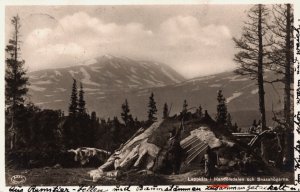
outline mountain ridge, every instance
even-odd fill
[[[207,110],[214,116],[217,103],[216,99],[217,91],[222,89],[223,93],[226,98],[229,112],[233,113],[233,119],[241,124],[250,124],[254,117],[259,118],[258,111],[258,99],[256,82],[244,76],[238,75],[232,72],[226,72],[187,79],[184,78],[169,67],[159,62],[143,61],[137,61],[129,58],[109,57],[101,57],[86,65],[82,65],[64,68],[44,70],[30,73],[29,74],[31,84],[30,88],[31,100],[36,104],[44,108],[59,109],[67,112],[71,92],[71,88],[74,78],[83,84],[88,111],[96,111],[99,116],[103,118],[119,116],[121,110],[121,106],[125,99],[128,100],[132,115],[145,120],[147,116],[147,104],[149,95],[153,92],[157,103],[158,115],[162,116],[162,107],[165,102],[172,106],[171,115],[181,111],[183,100],[186,99],[190,107],[197,107],[201,104],[203,108]],[[276,110],[281,110],[281,103],[276,103],[282,100],[274,91],[271,85],[266,85],[266,108],[269,114],[270,119],[272,107]],[[268,73],[266,77],[270,78],[274,74]],[[249,119],[247,120],[247,112],[249,112]],[[242,122],[239,116],[242,116]]]

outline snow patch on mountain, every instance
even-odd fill
[[[86,95],[96,95],[98,93],[94,92],[90,92],[86,93]]]
[[[100,90],[101,89],[91,88],[84,88],[84,91],[87,92],[95,92]]]
[[[33,79],[34,80],[39,79],[39,77],[35,75],[31,75],[30,77],[29,75],[29,79]]]
[[[91,65],[97,63],[97,60],[95,59],[90,59],[86,61],[85,60],[84,65]]]
[[[110,71],[106,71],[104,74],[104,75],[112,78],[114,76]]]
[[[137,73],[137,72],[136,68],[131,66],[130,69],[131,72],[135,74]]]
[[[45,73],[38,78],[46,78],[47,76],[47,72]]]
[[[147,79],[142,79],[151,86],[155,86],[156,84],[156,83]]]
[[[229,79],[229,81],[234,82],[245,81],[249,81],[249,78],[244,77],[246,78],[240,78],[243,76],[239,75],[234,75],[236,76],[231,76],[223,78],[224,79]]]
[[[209,80],[214,78],[217,76],[212,75],[210,76],[205,76],[193,79],[185,81],[186,82],[194,82],[194,83],[198,81],[200,81]]]
[[[52,102],[38,102],[34,104],[37,105],[44,105]]]
[[[242,92],[236,92],[231,95],[233,96],[228,97],[226,100],[227,104],[228,103],[235,99],[243,94]]]
[[[251,94],[257,94],[258,92],[258,88],[253,90],[252,89]]]
[[[56,88],[57,90],[61,92],[64,92],[68,89],[62,88]]]
[[[111,66],[117,69],[119,69],[121,67],[119,63],[116,63],[112,61],[109,62]]]
[[[32,84],[37,85],[45,85],[54,83],[50,80],[42,80],[40,81],[32,82]]]
[[[119,84],[123,84],[123,81],[117,79],[117,80],[114,81],[117,82]]]
[[[139,86],[135,84],[128,84],[128,87],[131,88],[137,88]]]
[[[167,71],[166,72],[165,68],[161,68],[162,72],[167,76],[173,81],[177,83],[181,82],[180,81],[180,80],[177,79]]]
[[[79,74],[79,72],[77,71],[70,70],[68,71],[73,78],[74,78],[75,74]]]
[[[92,81],[91,79],[91,75],[82,67],[81,66],[80,70],[83,76],[82,83],[90,85],[99,86],[100,86],[100,84]]]
[[[90,70],[96,72],[101,72],[101,69],[104,67],[102,66],[90,66]]]
[[[36,91],[41,92],[46,90],[46,88],[40,87],[32,84],[29,86],[31,90],[32,89],[34,91]]]
[[[129,80],[134,83],[139,84],[143,84],[135,78],[133,77],[129,77]]]
[[[219,84],[212,84],[208,87],[213,87],[211,88],[216,87],[221,87],[223,85]]]
[[[56,70],[54,72],[56,76],[62,76],[61,72],[60,72]]]
[[[245,78],[247,77],[238,79],[229,80],[233,82],[245,81],[249,81],[249,78]]]
[[[164,83],[158,80],[152,75],[150,73],[149,77],[153,80],[151,81],[156,82],[161,85],[166,85]]]
[[[115,57],[109,54],[105,54],[104,56],[103,54],[103,58],[110,59],[114,58]]]

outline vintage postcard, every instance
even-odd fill
[[[2,66],[1,71],[2,130],[1,191],[18,192],[56,192],[147,191],[300,191],[300,136],[300,71],[299,67],[300,55],[300,2],[296,1],[146,1],[130,1],[1,1],[2,26],[1,31]]]

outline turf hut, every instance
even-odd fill
[[[139,129],[126,143],[121,145],[108,159],[107,161],[91,174],[92,177],[101,178],[106,172],[115,171],[115,176],[117,176],[119,171],[123,172],[135,170],[137,171],[142,170],[147,170],[153,172],[164,173],[168,173],[168,165],[166,157],[168,150],[169,131],[174,131],[180,135],[180,143],[184,151],[183,162],[184,166],[189,166],[194,161],[200,162],[202,159],[208,148],[217,150],[223,147],[233,147],[234,143],[228,140],[228,138],[220,132],[215,133],[215,123],[207,113],[201,120],[195,117],[191,117],[187,120],[183,122],[181,116],[176,116],[153,123],[150,127],[145,129],[143,128]]]

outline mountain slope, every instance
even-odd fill
[[[228,110],[232,114],[233,120],[241,126],[247,126],[252,123],[253,119],[259,119],[258,106],[258,92],[256,81],[252,80],[245,76],[236,75],[232,72],[227,72],[208,76],[185,80],[172,69],[162,64],[148,61],[137,61],[126,58],[120,58],[109,56],[105,56],[95,60],[91,60],[87,65],[83,65],[60,69],[50,70],[46,70],[30,73],[30,85],[31,100],[36,104],[44,108],[61,109],[67,112],[71,92],[72,78],[75,78],[83,83],[88,111],[96,111],[99,116],[103,118],[119,116],[121,110],[121,106],[125,99],[128,99],[130,109],[132,114],[140,119],[146,119],[147,113],[148,98],[153,91],[157,103],[158,115],[161,118],[163,105],[166,101],[171,107],[171,115],[180,112],[182,108],[183,100],[186,99],[190,107],[197,107],[201,104],[203,109],[207,110],[213,117],[216,112],[217,99],[216,99],[218,90],[222,89],[224,95],[227,99]],[[272,115],[271,111],[281,109],[283,104],[282,93],[282,88],[279,83],[273,86],[265,84],[267,120],[271,122]],[[273,79],[276,77],[270,72],[266,72],[267,79]]]
[[[30,94],[33,102],[39,105],[52,108],[53,104],[57,106],[68,101],[64,100],[69,98],[71,86],[74,78],[82,83],[87,97],[96,97],[92,99],[98,99],[103,97],[103,95],[114,93],[127,92],[136,89],[140,89],[150,87],[155,87],[164,86],[177,83],[183,81],[184,78],[168,66],[161,63],[146,61],[138,61],[127,58],[123,58],[106,55],[101,57],[87,61],[81,65],[65,68],[43,70],[29,73],[30,84]],[[63,109],[67,109],[64,106]]]

